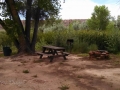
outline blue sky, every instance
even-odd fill
[[[106,2],[106,0],[91,0],[91,1],[101,4],[105,4]]]
[[[90,0],[92,1],[99,4],[104,4],[115,3],[113,2],[117,3],[119,0]]]
[[[88,19],[90,18],[92,13],[93,13],[94,9],[94,8],[97,4],[98,6],[105,5],[107,8],[108,6],[108,10],[110,11],[111,16],[115,17],[116,19],[119,14],[120,16],[120,0],[65,0],[65,2],[64,4],[63,2],[64,0],[61,0],[62,8],[60,12],[61,18],[64,19]]]

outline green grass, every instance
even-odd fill
[[[58,88],[61,90],[65,90],[69,89],[69,86],[67,85],[62,85],[62,86]]]
[[[89,55],[88,53],[81,53],[79,54],[78,55],[78,56],[83,57],[85,57]]]

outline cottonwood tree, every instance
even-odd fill
[[[119,16],[118,14],[117,19],[116,28],[117,26],[120,31],[120,14]]]
[[[40,21],[43,20],[49,19],[51,17],[57,17],[59,12],[60,6],[60,0],[5,0],[5,2],[1,3],[0,2],[3,11],[2,12],[1,16],[6,18],[4,20],[0,18],[0,23],[7,33],[12,39],[15,45],[18,50],[18,53],[34,53],[35,51],[35,46],[37,37],[38,27]],[[22,23],[20,18],[20,14],[21,15],[25,17],[25,27]],[[31,34],[31,22],[34,21],[33,30],[32,36],[30,36]]]
[[[100,6],[95,6],[94,9],[94,13],[93,11],[92,16],[87,22],[87,23],[90,29],[97,30],[95,29],[100,30],[105,30],[107,26],[109,23],[110,16],[110,12],[106,6],[104,5]]]
[[[117,26],[116,24],[116,20],[114,16],[111,16],[110,19],[110,21],[106,28],[106,30],[115,30]]]

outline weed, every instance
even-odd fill
[[[65,64],[62,62],[58,63],[61,64]]]
[[[120,89],[116,89],[116,90],[120,90]]]
[[[32,62],[37,63],[43,62],[43,60],[35,60]]]
[[[119,65],[120,64],[120,60],[119,62],[118,60],[114,62],[114,65]]]
[[[29,70],[23,70],[23,73],[29,73]]]
[[[75,66],[71,66],[74,68],[78,68],[80,67],[73,65]]]
[[[0,57],[3,57],[5,55],[2,53],[0,53]]]
[[[27,63],[27,61],[21,61],[21,63]]]
[[[0,69],[3,69],[3,67],[0,67]]]
[[[88,53],[82,53],[77,55],[80,57],[87,57],[88,55]]]
[[[31,76],[34,77],[35,77],[35,78],[39,76],[35,75]]]
[[[69,86],[67,85],[62,85],[62,86],[58,88],[61,90],[65,90],[69,89]]]
[[[105,77],[103,76],[101,76],[100,79],[105,79]]]
[[[83,76],[78,75],[77,78],[83,78]]]

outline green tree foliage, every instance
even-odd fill
[[[110,31],[111,30],[115,30],[116,28],[116,22],[115,17],[112,17],[111,15],[109,23],[106,28],[106,30]]]
[[[72,29],[77,30],[87,30],[87,24],[84,20],[84,22],[82,22],[79,20],[74,20],[76,21],[72,21],[70,24],[70,27],[72,27]]]
[[[110,16],[110,12],[106,6],[104,5],[100,6],[95,6],[94,9],[94,13],[93,11],[91,19],[87,20],[89,21],[87,22],[90,29],[99,30],[105,30],[109,22]]]
[[[118,15],[117,20],[116,26],[120,31],[120,15]]]
[[[76,30],[80,30],[80,22],[79,21],[75,21],[74,23],[73,21],[73,29]]]
[[[39,31],[45,32],[52,31],[57,31],[66,30],[68,28],[64,26],[63,23],[54,23],[54,24],[50,26],[51,25],[47,25],[45,24],[39,27]]]
[[[106,30],[115,30],[115,23],[112,21],[110,21],[106,28]]]
[[[1,2],[2,12],[1,16],[4,17],[5,20],[0,19],[0,23],[5,30],[13,41],[15,45],[18,50],[18,53],[26,53],[31,52],[31,53],[35,52],[35,47],[37,36],[39,24],[39,21],[45,20],[50,18],[53,17],[57,17],[59,12],[60,6],[60,0],[5,0],[4,4],[3,2],[2,4]],[[25,25],[24,27],[20,19],[20,15],[24,16],[25,18]],[[31,32],[31,22],[34,22],[33,27],[32,35]]]

